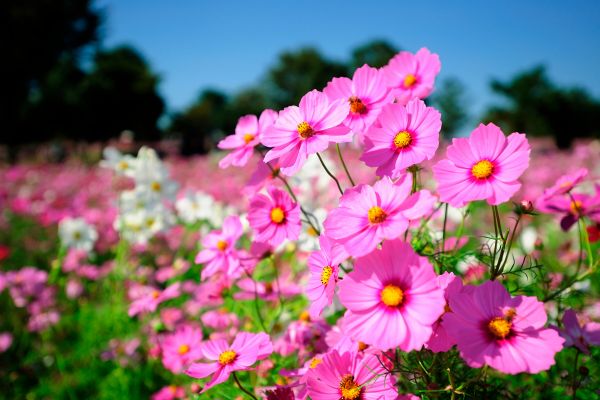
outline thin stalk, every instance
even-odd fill
[[[255,400],[258,400],[258,398],[251,392],[243,387],[237,376],[236,372],[235,371],[231,373],[233,377],[235,382],[239,388],[241,390],[250,397]]]
[[[519,224],[522,217],[523,216],[519,215],[518,216],[510,236],[507,247],[506,256],[504,260],[505,261],[500,260],[500,262],[502,262],[501,269],[502,270],[504,270],[504,268],[508,260],[509,256],[513,243],[516,232],[518,229]]]
[[[351,176],[344,159],[340,148],[339,143],[336,143],[336,150],[344,170],[345,170],[346,175],[348,178],[350,182],[353,187],[356,185],[355,182]]]
[[[445,251],[446,231],[447,222],[448,208],[448,203],[445,203],[444,213],[442,239],[442,247],[441,251],[443,252]]]
[[[579,356],[580,356],[580,350],[576,348],[576,354],[573,369],[572,388],[573,392],[572,395],[572,399],[576,399],[576,395],[578,387],[577,376]]]
[[[342,194],[343,196],[343,190],[340,184],[340,183],[333,173],[328,169],[324,162],[324,161],[319,153],[316,153],[317,156],[321,164],[325,170],[328,175],[334,180],[341,195]]]

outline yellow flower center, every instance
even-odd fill
[[[304,311],[300,314],[299,319],[300,321],[309,322],[310,322],[310,315],[308,311]]]
[[[416,83],[417,79],[414,74],[409,74],[405,76],[404,80],[404,84],[405,88],[409,88],[413,86]]]
[[[387,215],[384,210],[377,206],[373,206],[375,207],[370,208],[368,212],[368,218],[370,223],[374,224],[378,224],[384,222],[387,217]]]
[[[254,140],[255,137],[256,136],[250,133],[245,133],[243,137],[245,143],[247,144]]]
[[[297,130],[299,135],[301,139],[306,139],[313,136],[315,133],[312,127],[305,121],[303,121],[297,125]]]
[[[190,348],[188,345],[184,344],[183,344],[178,347],[178,353],[181,355],[183,355],[189,352]]]
[[[309,368],[312,369],[316,368],[317,364],[318,366],[322,361],[322,359],[315,357],[310,361]]]
[[[82,233],[79,231],[75,231],[73,234],[73,238],[78,241],[79,240],[82,238]]]
[[[505,318],[501,317],[496,317],[491,320],[488,324],[488,330],[495,338],[500,339],[504,339],[511,333],[512,323]]]
[[[333,272],[333,268],[330,266],[326,266],[324,267],[323,267],[321,275],[321,282],[323,285],[327,285]]]
[[[572,214],[577,215],[581,212],[582,208],[582,202],[578,200],[577,200],[570,202],[570,209],[572,213]]]
[[[401,288],[393,284],[389,284],[384,287],[380,294],[381,300],[386,306],[392,307],[396,307],[402,304],[404,298],[404,294]]]
[[[309,226],[306,230],[307,234],[310,236],[315,237],[319,236],[316,230],[311,226]]]
[[[477,179],[486,179],[491,176],[494,170],[494,165],[490,161],[486,160],[482,160],[473,165],[471,171],[473,176]]]
[[[225,251],[228,247],[228,243],[227,242],[223,240],[219,240],[217,243],[216,247],[221,251]]]
[[[160,295],[160,292],[158,290],[154,290],[151,295],[153,299],[157,299]]]
[[[279,224],[283,223],[285,219],[285,214],[284,210],[280,207],[275,207],[271,210],[270,217],[273,223]]]
[[[120,161],[118,164],[118,169],[123,170],[125,170],[129,168],[129,164],[125,161]]]
[[[158,192],[161,190],[162,186],[160,183],[161,182],[153,181],[150,186],[153,191]]]
[[[340,390],[341,398],[340,400],[354,400],[358,399],[361,395],[362,389],[354,379],[354,376],[350,374],[345,374],[342,378],[339,385]]]
[[[370,346],[365,343],[361,341],[359,341],[358,344],[358,351],[363,351],[367,349]]]
[[[398,132],[394,138],[393,142],[397,149],[403,149],[407,147],[411,144],[412,140],[412,138],[411,134],[407,131],[400,131],[402,132]]]
[[[235,351],[231,350],[226,350],[219,355],[219,359],[218,360],[221,365],[226,365],[230,364],[236,359],[237,355]]]
[[[367,108],[360,98],[356,97],[357,96],[353,96],[349,98],[350,108],[351,113],[358,114],[363,114],[367,112]]]

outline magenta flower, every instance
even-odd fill
[[[417,98],[421,99],[425,98],[431,94],[434,88],[435,79],[441,68],[441,64],[438,55],[430,52],[427,48],[422,48],[415,54],[405,51],[400,52],[390,60],[388,64],[384,69],[388,82],[392,89],[392,93],[399,104],[406,104],[412,99]]]
[[[170,299],[178,297],[180,294],[180,283],[176,282],[161,291],[161,290],[148,286],[136,286],[129,290],[129,297],[133,300],[129,307],[128,314],[131,317],[141,313],[152,312],[156,310],[159,304]]]
[[[220,271],[227,275],[233,275],[240,266],[240,261],[238,252],[235,247],[237,241],[243,233],[243,228],[238,216],[230,216],[224,219],[222,230],[216,230],[203,237],[202,242],[203,250],[198,253],[195,259],[196,264],[205,264],[201,274],[201,279],[204,280]]]
[[[205,359],[214,362],[208,363],[193,363],[184,373],[194,378],[203,378],[213,375],[211,379],[202,390],[202,393],[214,386],[226,381],[232,372],[240,370],[248,370],[256,361],[261,360],[269,356],[273,352],[273,347],[269,336],[263,332],[257,334],[245,332],[239,332],[231,345],[228,344],[226,340],[220,339],[204,342],[202,346],[202,352]]]
[[[580,324],[576,314],[571,308],[565,311],[562,321],[564,328],[560,329],[553,327],[552,328],[558,331],[561,337],[565,339],[564,347],[568,347],[572,346],[576,347],[585,354],[589,354],[589,345],[600,346],[600,323],[592,322],[588,322],[584,324]]]
[[[534,297],[519,296],[512,298],[502,284],[492,281],[488,281],[481,285],[450,298],[450,307],[452,311],[445,314],[443,318],[443,326],[456,341],[461,356],[470,367],[479,368],[485,364],[507,374],[515,374],[523,372],[536,373],[549,369],[554,363],[554,355],[562,349],[564,340],[555,330],[544,328],[547,318],[543,304]]]
[[[181,373],[183,369],[202,357],[201,345],[202,341],[202,331],[198,328],[187,325],[185,325],[165,337],[161,345],[162,360],[164,367],[176,374]]]
[[[448,203],[455,207],[461,207],[469,202],[477,200],[485,200],[493,206],[508,201],[514,193],[518,191],[521,185],[517,180],[529,165],[530,146],[524,134],[513,133],[507,138],[497,126],[491,123],[487,125],[481,124],[474,130],[469,138],[455,138],[447,150],[447,159],[441,160],[433,167],[434,175],[439,184],[438,191],[440,195],[440,200]]]
[[[298,205],[292,201],[288,194],[272,186],[267,188],[268,196],[263,194],[257,194],[251,199],[249,208],[248,217],[249,223],[254,232],[256,241],[267,242],[275,247],[280,244],[286,239],[295,241],[298,237],[301,229],[300,214],[300,210]]]
[[[151,400],[166,400],[185,399],[185,391],[183,387],[173,385],[169,385],[164,387],[160,390],[152,395]]]
[[[545,189],[543,195],[543,199],[546,200],[558,195],[563,195],[568,193],[576,186],[583,181],[583,180],[587,175],[589,171],[585,168],[581,168],[576,171],[562,176],[561,176],[552,187]]]
[[[565,231],[569,230],[580,218],[587,217],[596,222],[600,222],[600,185],[596,185],[595,190],[595,194],[591,195],[582,193],[572,193],[568,195],[556,196],[550,198],[542,197],[536,206],[541,211],[549,213],[562,214],[563,216],[560,222],[561,228]]]
[[[398,104],[389,104],[384,107],[375,124],[367,132],[365,138],[365,151],[361,158],[368,166],[377,167],[377,175],[382,176],[386,175],[396,178],[402,175],[407,167],[432,158],[437,150],[439,143],[439,135],[441,128],[441,114],[432,107],[427,107],[424,102],[418,99],[413,99],[405,106]]]
[[[313,90],[305,95],[301,100],[299,106],[290,106],[281,111],[274,125],[263,134],[262,142],[265,146],[273,148],[265,155],[264,162],[268,162],[278,158],[281,172],[287,175],[291,175],[299,170],[307,159],[308,155],[323,151],[327,148],[330,142],[348,142],[352,140],[352,133],[348,127],[342,125],[350,110],[350,105],[347,100],[342,100],[330,102],[327,96],[317,90]]]
[[[347,190],[341,198],[339,207],[330,212],[324,223],[326,235],[343,245],[347,252],[354,257],[359,257],[365,255],[374,250],[383,239],[395,239],[405,232],[409,226],[409,221],[420,218],[431,211],[435,199],[427,190],[422,190],[411,195],[412,181],[411,175],[405,175],[402,179],[395,183],[388,177],[383,178],[372,186],[362,185]]]
[[[320,250],[311,253],[308,260],[308,266],[310,273],[310,277],[306,289],[306,294],[310,302],[309,311],[311,318],[315,319],[319,317],[323,309],[332,303],[338,276],[339,264],[347,258],[347,254],[342,246],[333,243],[325,236],[319,237]]]
[[[226,137],[218,143],[218,148],[223,149],[234,150],[219,161],[219,168],[226,168],[232,165],[239,167],[245,166],[253,153],[254,147],[260,143],[262,136],[266,129],[273,125],[277,117],[277,111],[266,109],[261,114],[259,119],[254,115],[247,115],[240,117],[235,129],[235,134]]]
[[[344,77],[334,78],[330,81],[323,91],[331,101],[343,100],[350,104],[349,112],[343,123],[354,132],[362,135],[375,121],[383,106],[392,101],[382,70],[365,65],[355,71],[352,79]]]
[[[405,352],[418,349],[431,337],[432,327],[444,310],[445,303],[443,290],[438,287],[433,268],[426,258],[418,256],[409,244],[398,240],[384,242],[382,248],[356,260],[354,271],[350,272],[340,283],[339,299],[347,309],[345,316],[345,329],[350,336],[357,340],[384,350],[398,347]]]
[[[447,332],[442,323],[443,314],[435,323],[433,327],[433,333],[425,345],[429,349],[434,352],[447,352],[456,342]],[[445,272],[441,275],[437,276],[437,281],[438,287],[444,291],[444,297],[446,304],[444,312],[450,311],[449,303],[449,299],[459,293],[463,290],[463,285],[460,277],[455,276],[453,273]]]
[[[279,279],[272,282],[255,281],[255,280],[248,278],[239,279],[236,284],[242,291],[235,293],[234,298],[240,300],[249,300],[257,297],[266,301],[278,301],[280,296],[286,298],[292,297],[302,293],[301,287],[294,281],[289,273],[284,273]]]
[[[312,400],[396,400],[398,396],[393,375],[387,373],[377,356],[369,354],[364,356],[355,352],[348,352],[341,354],[335,350],[326,354],[314,368],[309,368],[307,375],[307,391]]]

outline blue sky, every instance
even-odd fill
[[[328,57],[339,60],[347,59],[352,48],[376,38],[386,39],[397,46],[413,52],[424,46],[440,55],[442,62],[441,78],[452,76],[459,78],[467,87],[472,113],[476,113],[495,100],[489,89],[489,81],[493,78],[505,79],[520,71],[541,63],[547,65],[550,77],[560,84],[583,86],[595,96],[600,97],[600,1],[470,1],[464,0],[426,1],[282,0],[278,1],[126,0],[99,0],[96,5],[105,10],[107,18],[104,28],[104,45],[109,46],[128,43],[138,48],[162,78],[160,90],[172,112],[192,103],[202,88],[211,87],[231,93],[241,88],[255,84],[282,51],[305,46],[315,46]]]

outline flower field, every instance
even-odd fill
[[[496,399],[600,398],[600,141],[578,141],[570,151],[558,151],[549,141],[504,131],[492,123],[482,124],[449,143],[440,138],[441,113],[423,101],[432,93],[441,64],[438,56],[423,48],[415,54],[400,52],[382,70],[363,65],[350,77],[335,78],[324,88],[308,92],[296,106],[240,117],[235,132],[218,143],[222,151],[191,158],[161,157],[149,146],[130,151],[107,146],[102,153],[70,158],[60,164],[26,163],[0,168],[0,398],[13,399],[196,399]]]

